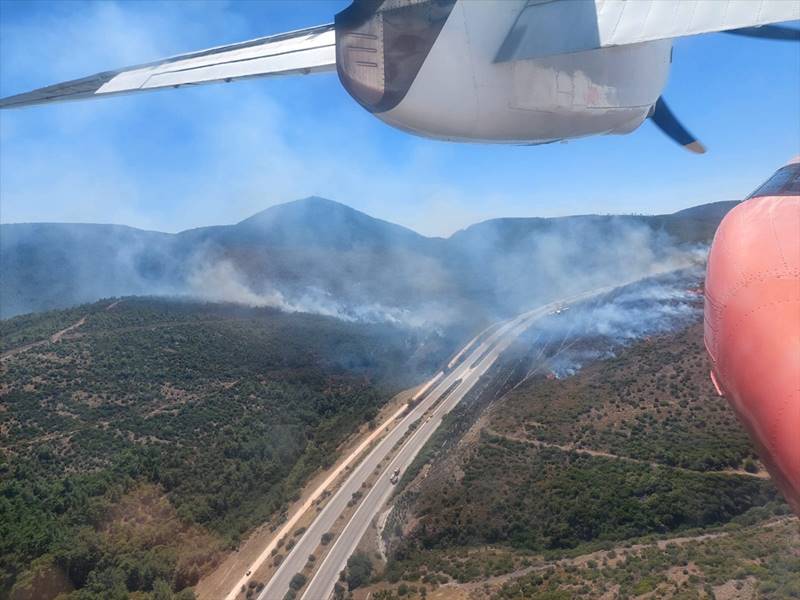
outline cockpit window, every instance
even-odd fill
[[[769,180],[748,196],[748,198],[771,196],[800,196],[800,161],[787,165],[777,171]]]

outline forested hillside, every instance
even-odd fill
[[[47,597],[50,592],[75,590],[72,598],[118,598],[133,590],[158,599],[186,589],[181,597],[192,597],[188,588],[252,527],[278,515],[312,472],[334,459],[336,446],[357,426],[375,416],[379,407],[396,391],[439,362],[436,340],[428,339],[422,354],[419,335],[394,326],[357,324],[326,317],[223,305],[131,298],[2,321],[3,348],[0,411],[0,596],[18,599]]]
[[[405,481],[383,535],[389,544],[389,564],[377,575],[376,598],[417,597],[435,592],[443,582],[452,584],[440,597],[449,599],[508,598],[608,598],[702,598],[721,590],[745,590],[741,596],[719,594],[717,598],[786,598],[800,595],[800,557],[793,548],[800,536],[800,528],[762,469],[745,434],[725,401],[714,393],[702,344],[702,323],[681,331],[643,340],[562,380],[540,374],[529,378],[492,403],[490,394],[482,401],[491,403],[473,425],[464,425],[480,402],[456,409],[423,452],[429,464],[417,466]],[[536,356],[536,347],[521,350]]]

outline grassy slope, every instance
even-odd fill
[[[213,563],[220,549],[234,544],[247,529],[279,513],[309,474],[332,457],[336,447],[354,427],[371,417],[400,382],[395,375],[417,343],[408,333],[388,327],[350,324],[330,318],[226,306],[129,299],[106,312],[107,302],[83,307],[88,321],[57,344],[46,344],[4,359],[0,408],[0,595],[7,593],[17,578],[29,589],[37,581],[60,580],[59,589],[83,588],[83,596],[112,597],[131,589],[149,592],[165,581],[175,592],[193,584],[201,571]],[[3,322],[3,339],[25,341],[83,316],[78,309],[34,317],[22,317]],[[118,507],[142,505],[144,514],[132,518]]]

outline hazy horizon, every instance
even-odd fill
[[[689,154],[647,122],[631,135],[598,137],[534,147],[448,143],[411,136],[385,125],[357,105],[342,88],[335,74],[253,80],[97,100],[34,107],[0,112],[0,222],[104,222],[172,232],[213,224],[237,222],[269,205],[313,195],[344,200],[358,210],[429,235],[446,236],[466,225],[499,216],[558,216],[592,213],[670,213],[686,206],[742,198],[798,152],[797,106],[800,102],[800,55],[788,44],[717,34],[676,40],[670,80],[664,94],[676,114],[710,150],[703,156]],[[302,2],[4,2],[0,18],[0,94],[5,96],[61,81],[194,50],[328,22],[349,0]]]
[[[667,213],[648,212],[607,213],[595,212],[580,213],[551,216],[527,215],[499,215],[482,219],[466,224],[460,228],[446,234],[427,234],[413,227],[392,221],[359,209],[345,202],[318,195],[313,195],[306,197],[270,204],[237,221],[220,223],[211,223],[183,229],[171,230],[141,227],[121,222],[79,221],[23,221],[5,222],[0,215],[0,225],[35,225],[58,224],[111,226],[126,227],[156,233],[162,233],[172,235],[203,228],[233,226],[268,210],[312,199],[319,199],[335,203],[365,215],[373,219],[402,227],[426,238],[440,238],[447,239],[459,232],[489,221],[511,219],[562,219],[576,217],[601,216],[663,216],[706,205],[724,202],[736,202],[740,200],[719,200],[712,202],[688,205]]]

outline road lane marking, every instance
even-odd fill
[[[401,408],[387,419],[350,454],[346,460],[323,481],[306,501],[284,525],[277,533],[269,544],[249,567],[250,575],[244,575],[227,595],[224,600],[235,600],[240,592],[242,586],[247,584],[252,575],[271,555],[272,550],[277,547],[277,542],[289,533],[316,501],[355,458],[378,436],[382,433],[387,423],[391,424],[408,409],[405,403]]]

